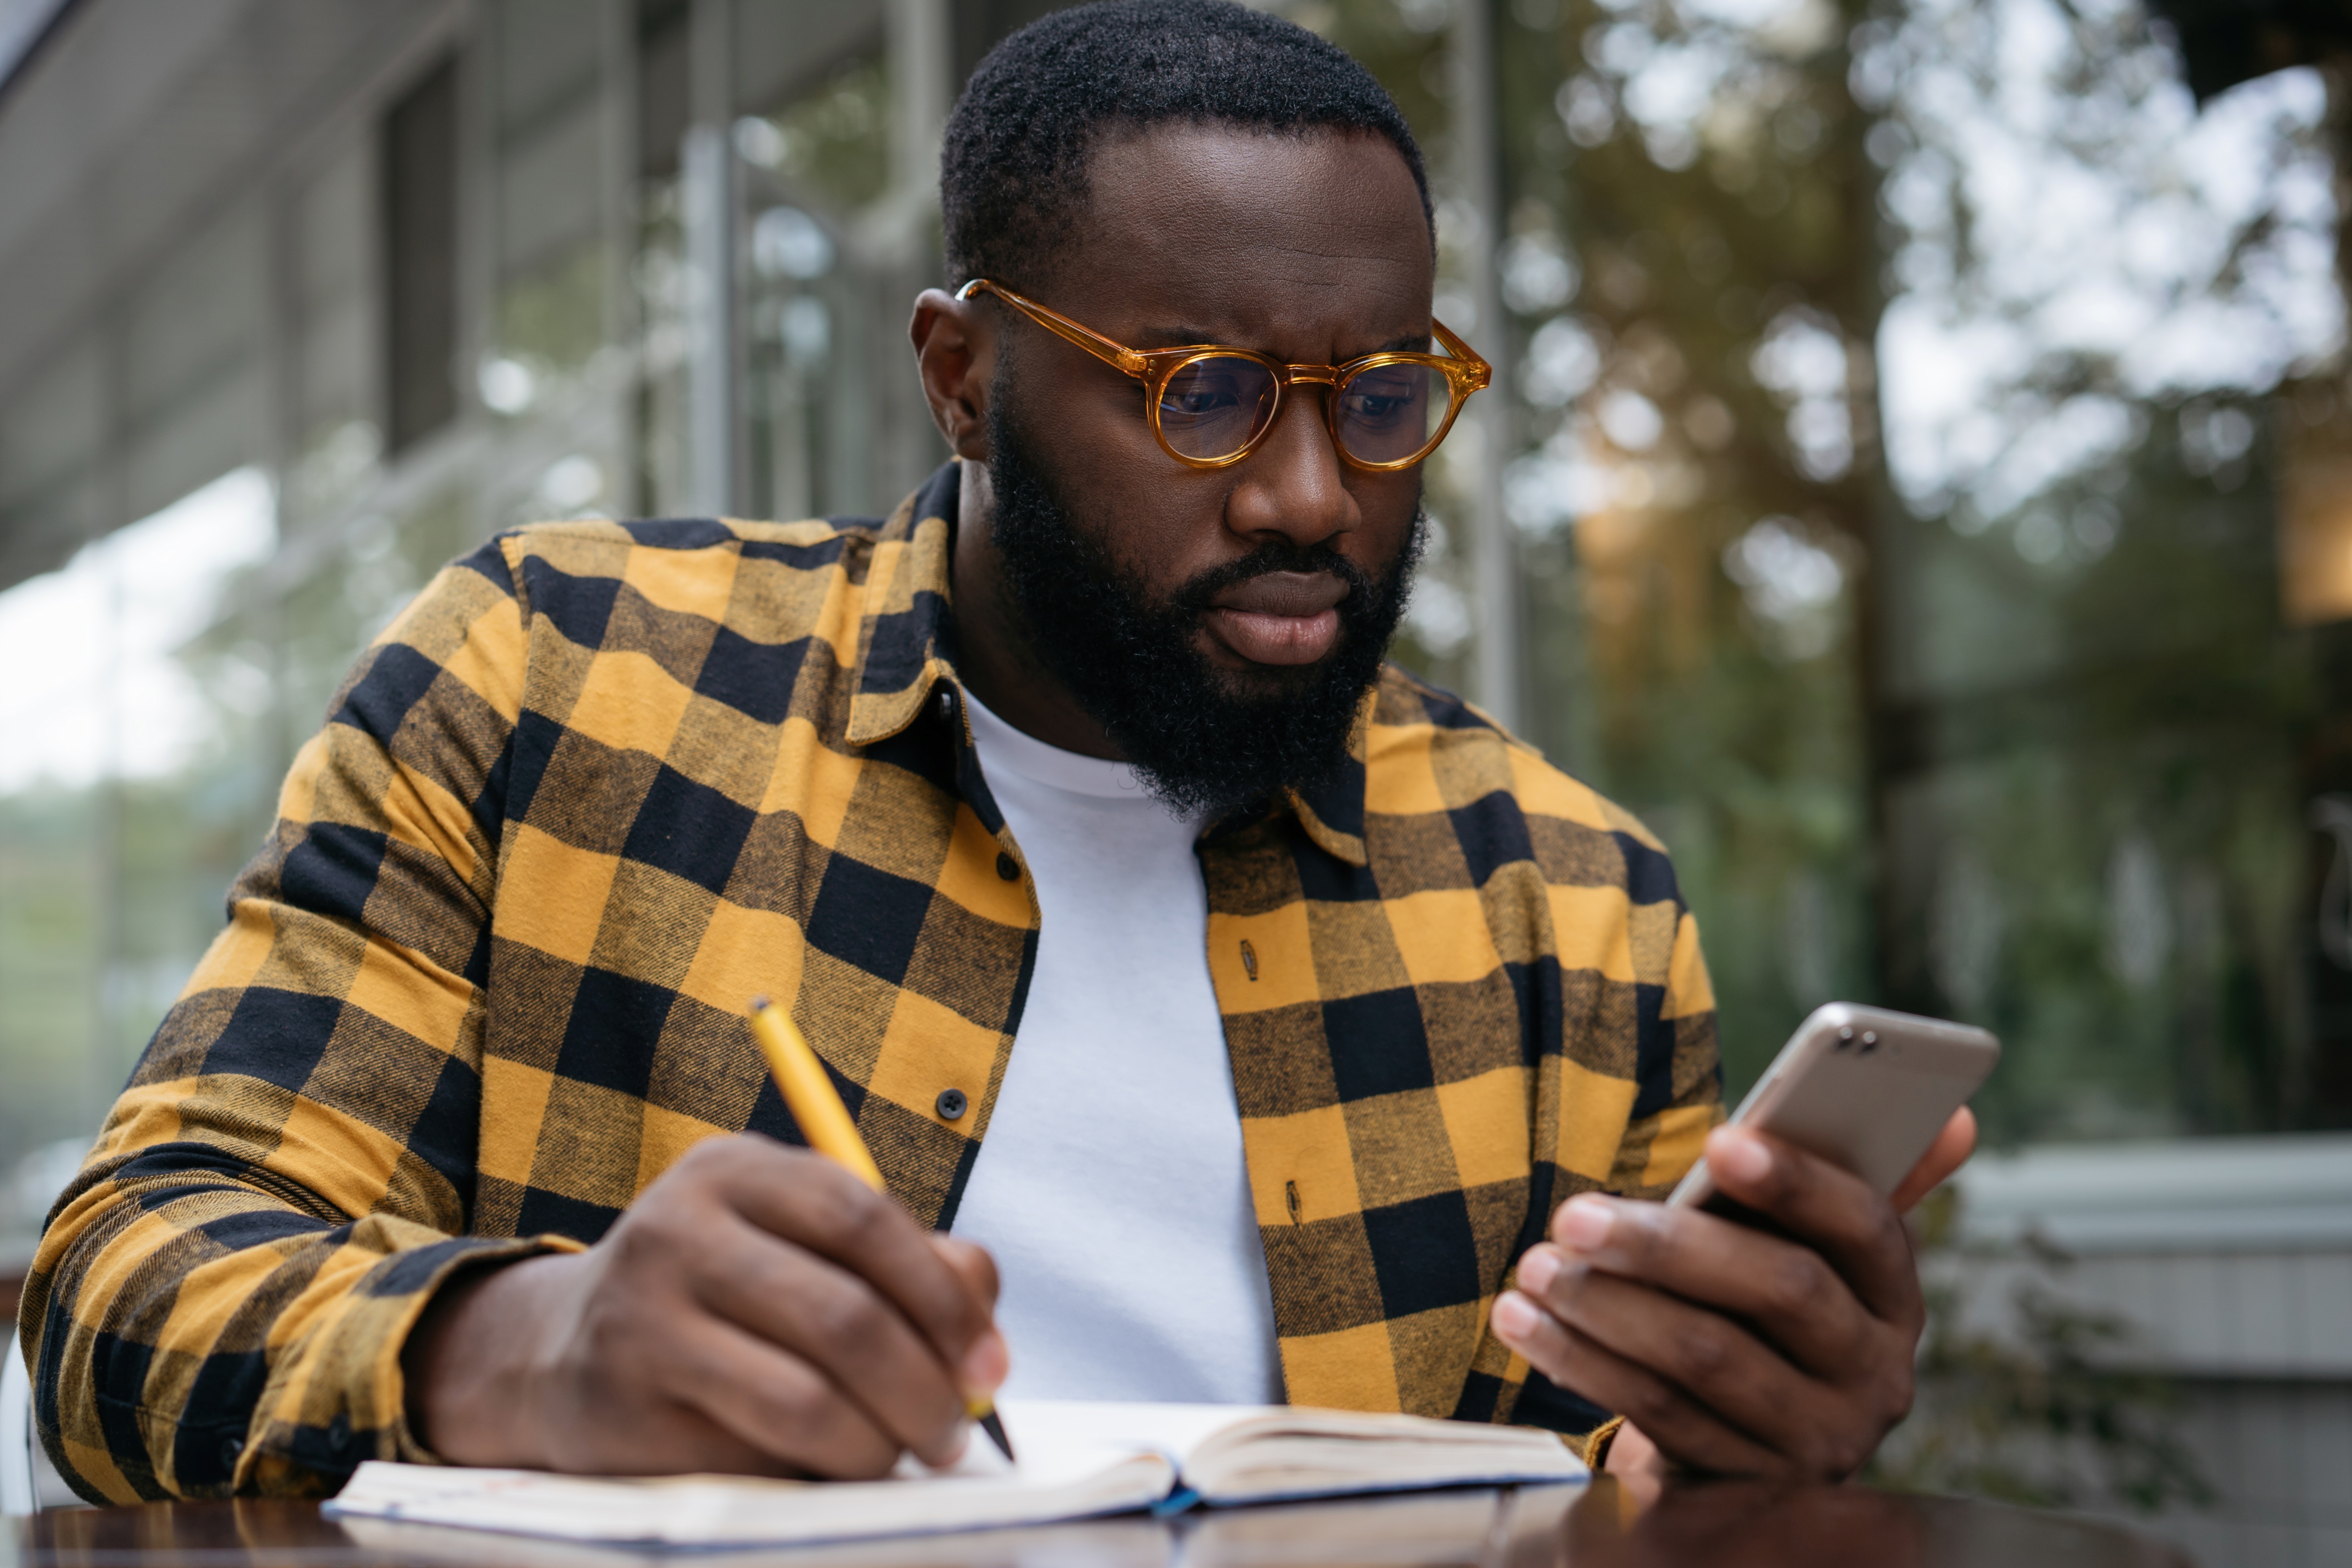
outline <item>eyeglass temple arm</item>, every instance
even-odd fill
[[[961,302],[982,291],[992,294],[1053,332],[1127,374],[1140,378],[1148,375],[1148,364],[1144,355],[1096,333],[1081,324],[984,279],[971,279],[953,296]]]
[[[1433,319],[1432,324],[1437,336],[1454,357],[1464,362],[1465,368],[1465,377],[1471,390],[1480,390],[1489,385],[1492,376],[1492,365],[1443,323]]]

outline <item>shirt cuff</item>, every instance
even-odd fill
[[[485,1264],[583,1249],[580,1242],[560,1236],[512,1238],[438,1237],[425,1242],[414,1225],[376,1218],[360,1223],[359,1232],[381,1229],[397,1235],[369,1237],[387,1253],[320,1312],[297,1349],[273,1368],[234,1472],[234,1492],[321,1496],[338,1489],[359,1463],[371,1458],[422,1463],[442,1462],[417,1440],[406,1420],[406,1393],[401,1361],[406,1340],[438,1289],[463,1270]]]
[[[419,1441],[407,1419],[408,1400],[402,1362],[409,1334],[413,1333],[436,1294],[461,1274],[487,1266],[501,1266],[535,1257],[569,1254],[586,1250],[586,1245],[572,1237],[551,1234],[536,1237],[489,1241],[446,1262],[419,1293],[412,1310],[389,1347],[390,1370],[401,1392],[391,1430],[393,1453],[381,1456],[409,1463],[440,1465],[447,1462]]]
[[[1625,1423],[1626,1417],[1621,1415],[1612,1418],[1586,1436],[1581,1441],[1580,1457],[1588,1468],[1597,1474],[1602,1469],[1612,1442]]]

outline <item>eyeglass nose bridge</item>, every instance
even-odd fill
[[[1330,365],[1292,364],[1265,361],[1274,374],[1273,393],[1262,422],[1239,450],[1217,459],[1217,467],[1237,463],[1256,453],[1270,439],[1287,411],[1289,390],[1294,386],[1319,385],[1337,391],[1339,383],[1339,367]],[[1332,447],[1333,456],[1344,466],[1351,462],[1339,426],[1339,413],[1336,401],[1327,403],[1317,423],[1323,426]]]
[[[1270,441],[1282,416],[1282,399],[1296,385],[1321,385],[1331,390],[1318,421],[1331,442],[1331,454],[1342,468],[1352,462],[1339,425],[1339,368],[1334,364],[1285,364],[1275,375],[1275,405],[1265,418],[1265,427],[1255,435],[1241,456],[1247,456]]]
[[[1200,354],[1170,365],[1156,382],[1150,382],[1151,424],[1162,448],[1189,467],[1223,468],[1247,459],[1266,445],[1287,411],[1289,389],[1295,385],[1328,387],[1335,395],[1325,403],[1317,423],[1323,426],[1336,458],[1342,463],[1381,472],[1408,467],[1424,458],[1448,434],[1465,396],[1447,377],[1448,409],[1439,429],[1423,448],[1411,458],[1383,463],[1366,462],[1350,452],[1342,430],[1342,411],[1337,394],[1344,382],[1340,372],[1350,367],[1324,364],[1292,364],[1249,355],[1271,370],[1274,385],[1263,419],[1239,449],[1211,459],[1180,454],[1160,428],[1158,403],[1160,393],[1181,369],[1215,354]],[[1483,380],[1468,390],[1483,389]]]

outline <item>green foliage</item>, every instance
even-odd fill
[[[768,118],[781,135],[775,171],[798,189],[807,192],[841,212],[854,211],[880,196],[887,186],[890,171],[891,89],[885,62],[879,56],[852,62]]]
[[[592,242],[577,247],[562,258],[503,284],[497,302],[497,341],[502,353],[527,363],[539,373],[577,373],[603,343],[605,336],[606,256],[603,243]]]
[[[1921,1347],[1915,1411],[1881,1448],[1865,1475],[1873,1484],[1895,1489],[1957,1493],[2038,1507],[2118,1507],[2150,1515],[2178,1505],[2206,1507],[2214,1495],[2178,1435],[2179,1391],[2170,1379],[2118,1366],[2134,1336],[2123,1320],[2070,1304],[2041,1283],[2038,1275],[2063,1275],[2069,1259],[2039,1241],[2001,1254],[1973,1246],[1964,1254],[1953,1243],[1958,1200],[1948,1188],[1927,1204],[1923,1274],[1928,1279],[1929,1325]],[[2000,1331],[1970,1325],[1988,1315],[1982,1293],[1988,1262],[2024,1261],[2010,1288]]]
[[[0,1179],[21,1154],[66,1130],[81,1129],[102,1089],[87,1058],[87,1043],[99,1034],[103,900],[98,802],[89,792],[46,786],[0,798]]]
[[[2109,552],[2095,561],[2026,562],[2004,531],[1931,532],[1919,539],[1920,696],[1910,706],[1937,762],[1890,792],[1887,983],[1895,998],[1987,1023],[2012,1047],[1981,1106],[1994,1141],[2252,1131],[2294,1126],[2301,1114],[2285,1047],[2294,1036],[2298,910],[2305,896],[2296,735],[2313,714],[2309,680],[2277,616],[2269,478],[2262,453],[2226,489],[2181,467],[2176,417],[2157,413],[2141,445],[2036,503],[2051,516],[2128,518]]]

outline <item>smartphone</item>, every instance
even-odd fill
[[[1832,1003],[1807,1017],[1735,1111],[1730,1122],[1771,1133],[1857,1174],[1881,1195],[1890,1195],[1927,1151],[1949,1118],[1987,1079],[2000,1057],[1999,1040],[1980,1028],[1852,1004]],[[1745,1218],[1747,1212],[1716,1189],[1703,1157],[1669,1195],[1668,1205],[1697,1206]]]

